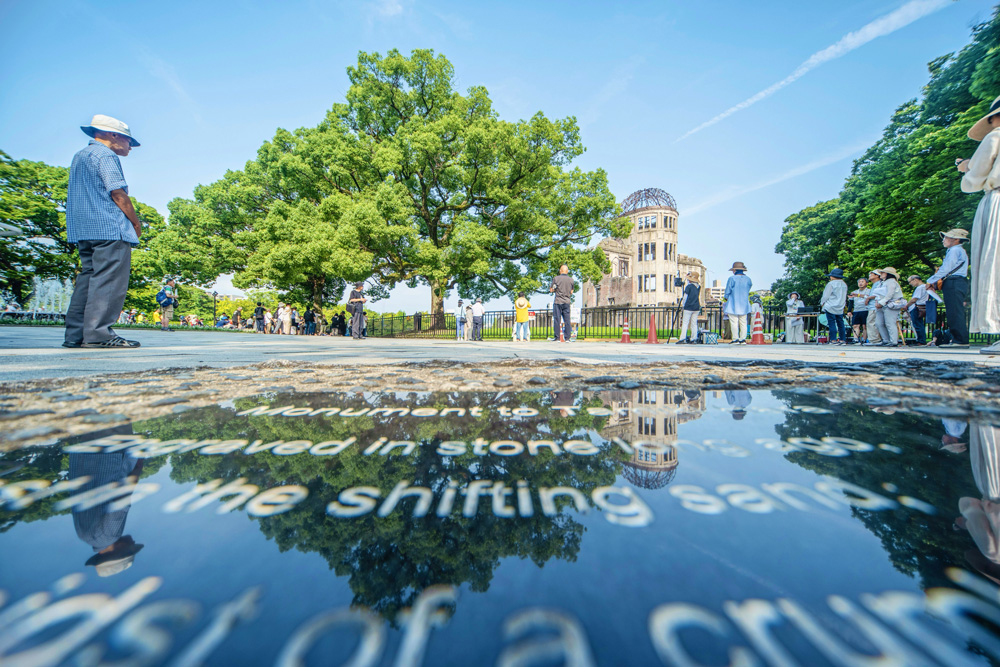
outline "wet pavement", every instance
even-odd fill
[[[416,364],[363,369],[282,363],[243,369],[140,374],[4,386],[0,401],[4,452],[0,459],[0,664],[76,664],[631,665],[716,665],[995,664],[1000,655],[1000,401],[1000,375],[990,366],[918,360],[862,364],[725,362],[636,366]]]
[[[822,345],[764,345],[758,346],[647,344],[638,342],[626,346],[612,342],[583,341],[570,344],[538,340],[523,344],[505,340],[466,344],[446,339],[370,339],[360,342],[341,337],[269,336],[218,331],[179,331],[167,334],[152,330],[128,330],[126,335],[141,342],[142,348],[126,350],[62,349],[63,328],[2,326],[0,330],[0,383],[89,376],[96,374],[138,372],[153,369],[208,367],[222,368],[243,366],[277,360],[305,363],[350,365],[419,362],[491,363],[516,360],[544,363],[561,358],[579,364],[631,363],[636,364],[693,361],[794,361],[812,363],[838,361],[843,363],[891,361],[907,358],[925,359],[939,363],[965,362],[994,367],[1000,366],[1000,357],[978,354],[978,349],[837,347]]]

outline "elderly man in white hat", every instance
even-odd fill
[[[121,338],[111,328],[123,306],[130,276],[131,249],[138,245],[141,225],[130,199],[118,156],[127,156],[132,148],[139,145],[124,122],[99,114],[94,116],[90,124],[80,127],[93,140],[74,156],[70,169],[66,210],[67,240],[78,247],[81,265],[66,318],[64,347],[137,348],[140,343]]]
[[[958,170],[964,173],[960,188],[967,193],[984,192],[977,210],[972,228],[970,264],[973,268],[971,288],[971,319],[969,328],[973,333],[1000,334],[1000,287],[1000,250],[997,243],[1000,238],[1000,96],[992,102],[987,113],[968,130],[969,138],[980,142],[971,159],[956,159]],[[991,345],[979,351],[985,354],[1000,354],[1000,339]]]
[[[968,232],[963,229],[952,229],[946,232],[940,232],[943,246],[947,249],[941,266],[926,282],[935,288],[940,280],[942,293],[945,305],[947,322],[953,342],[943,345],[951,347],[968,347],[969,339],[969,329],[966,319],[965,304],[969,296],[969,282],[967,278],[969,267],[969,257],[960,244],[968,239]]]

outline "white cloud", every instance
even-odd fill
[[[578,125],[582,128],[594,123],[608,106],[620,98],[627,89],[639,68],[645,61],[644,57],[636,56],[615,68],[608,80],[596,91],[578,117]]]
[[[403,13],[404,7],[402,0],[376,0],[372,6],[373,12],[379,16],[385,18],[391,18]]]
[[[809,163],[794,168],[784,173],[750,185],[730,188],[706,200],[697,203],[681,212],[684,217],[689,217],[725,202],[797,177],[843,160],[860,153],[869,147],[875,140],[870,140],[859,144],[847,147],[834,153]]]
[[[820,65],[840,57],[864,45],[873,40],[890,34],[928,15],[938,11],[956,0],[910,0],[897,9],[869,23],[858,30],[847,34],[834,44],[813,54],[790,75],[756,94],[687,132],[677,139],[675,143],[711,126],[736,113],[764,99],[797,80]]]

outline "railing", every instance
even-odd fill
[[[651,322],[656,329],[658,340],[665,341],[679,336],[683,313],[679,306],[647,306],[643,307],[617,307],[583,308],[579,314],[579,322],[574,318],[574,332],[578,339],[603,340],[617,340],[621,338],[626,320],[629,324],[631,339],[640,341],[648,336]],[[458,338],[456,316],[452,313],[439,314],[391,315],[369,315],[368,337],[408,337],[446,339]],[[509,340],[513,338],[514,326],[514,311],[488,311],[483,315],[482,340]],[[729,322],[720,305],[703,307],[698,317],[699,331],[710,331],[729,338]],[[538,340],[557,336],[553,329],[553,316],[551,310],[537,310],[528,324],[531,339]],[[776,338],[785,331],[785,307],[765,306],[763,313],[763,332]],[[806,332],[812,336],[827,335],[827,329],[818,325],[817,317],[806,317],[804,321]],[[905,338],[914,336],[907,314],[904,310],[899,319]],[[994,335],[972,334],[969,341],[976,344],[991,343],[999,337]],[[947,325],[943,306],[938,308],[936,329]],[[845,325],[849,338],[853,336],[853,330],[845,314]],[[929,341],[933,330],[928,325],[926,333]],[[748,333],[753,330],[748,316]],[[471,328],[473,322],[467,321],[465,326]]]

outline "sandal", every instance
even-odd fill
[[[140,343],[137,341],[128,340],[119,336],[115,336],[106,341],[95,343],[84,343],[82,347],[93,348],[136,348],[140,347]]]

